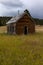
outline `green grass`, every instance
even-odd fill
[[[43,65],[43,32],[39,32],[41,33],[30,34],[26,36],[24,35],[23,35],[17,36],[19,35],[14,36],[14,35],[0,34],[0,65]]]

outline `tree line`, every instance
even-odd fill
[[[7,22],[13,17],[0,17],[0,26],[5,26],[6,25],[6,21]],[[43,25],[43,19],[33,18],[37,26],[38,25]]]
[[[43,25],[43,19],[33,18],[37,26],[38,25]]]
[[[6,25],[6,21],[7,22],[13,17],[0,17],[0,26],[5,26]]]

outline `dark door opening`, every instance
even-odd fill
[[[26,25],[24,28],[24,34],[27,35],[28,33],[28,27]]]

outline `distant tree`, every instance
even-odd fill
[[[13,17],[0,17],[0,26],[2,26],[6,25],[6,21],[7,22]]]

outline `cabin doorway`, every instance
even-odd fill
[[[24,28],[24,34],[27,35],[28,33],[28,27],[26,25]]]

